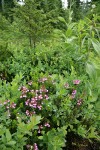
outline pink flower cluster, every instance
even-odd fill
[[[73,80],[73,84],[76,85],[80,84],[81,81],[79,80]],[[64,86],[65,88],[69,88],[69,84],[67,82]]]
[[[38,146],[37,143],[34,143],[34,145],[26,145],[27,150],[32,150],[30,149],[34,150],[38,150]]]
[[[75,96],[77,92],[77,90],[73,90],[72,93],[71,97],[72,99],[76,97]]]
[[[44,87],[46,86],[42,86],[39,90],[32,90],[34,89],[30,90],[29,90],[25,87],[20,88],[20,89],[22,92],[21,98],[26,96],[27,98],[27,95],[25,94],[30,93],[35,96],[32,96],[32,98],[30,98],[25,101],[25,105],[31,107],[29,108],[33,108],[36,109],[41,110],[42,108],[43,101],[41,100],[45,99],[48,100],[49,99],[48,94],[47,96],[48,90]],[[32,116],[30,115],[35,114],[35,111],[32,111],[32,112],[28,110],[26,110],[26,115],[28,116]]]
[[[41,125],[39,125],[39,128],[38,133],[41,133],[41,129],[43,129],[43,126]]]
[[[38,133],[41,133],[41,129],[43,129],[43,126],[46,127],[50,128],[50,124],[47,122],[43,125],[39,125],[39,128]]]
[[[42,78],[38,81],[41,83],[43,83],[48,80],[45,76],[44,78]]]
[[[79,106],[82,105],[82,99],[79,99],[77,102],[78,107]]]
[[[22,98],[26,98],[27,96],[27,92],[29,92],[29,89],[27,87],[23,86],[20,88],[19,89],[22,93],[23,94],[19,97]]]
[[[32,111],[26,110],[26,114],[27,116],[31,116],[36,113],[34,112],[36,111]]]
[[[10,117],[11,115],[10,109],[12,108],[13,109],[17,108],[16,107],[16,105],[13,101],[11,104],[10,100],[5,100],[7,101],[3,101],[5,102],[0,105],[4,105],[7,110],[7,116]]]
[[[68,94],[72,100],[73,99],[74,99],[76,95],[77,91],[76,89],[73,89],[71,94],[72,95]],[[79,80],[73,80],[73,84],[76,85],[80,84],[81,81]],[[69,88],[69,84],[67,82],[64,86],[67,90],[68,88],[71,89],[73,88]],[[80,105],[81,105],[81,101],[79,99],[77,104]]]
[[[46,127],[50,127],[50,124],[49,123],[45,123],[44,126]]]
[[[80,80],[73,80],[73,84],[77,85],[80,84]]]
[[[3,104],[5,105],[7,109],[11,108],[15,109],[13,108],[16,108],[16,104],[14,102],[10,103],[10,100],[6,100]]]
[[[16,104],[13,102],[10,104],[10,108],[14,108],[12,109],[16,108]]]
[[[37,143],[34,143],[33,150],[38,150],[38,148]]]

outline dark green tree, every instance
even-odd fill
[[[15,17],[19,18],[17,19],[19,21],[17,22],[19,27],[20,27],[20,31],[27,37],[29,38],[30,44],[31,47],[35,47],[37,42],[39,41],[46,36],[47,36],[48,32],[49,34],[51,30],[51,27],[47,20],[46,15],[41,7],[40,2],[39,2],[36,0],[25,0],[25,5],[21,6],[17,4],[15,8],[14,7]]]
[[[41,7],[46,14],[47,18],[48,19],[50,24],[52,24],[50,25],[54,27],[52,28],[58,28],[62,29],[64,27],[59,23],[58,18],[60,16],[64,17],[66,15],[65,12],[65,11],[62,7],[62,1],[60,0],[54,0],[56,1],[50,0],[41,0],[41,4],[40,2],[41,6]]]
[[[11,9],[12,8],[14,7],[14,1],[12,0],[0,0],[0,11],[4,14],[10,13],[9,12]]]

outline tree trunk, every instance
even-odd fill
[[[6,11],[5,10],[4,5],[4,0],[1,1],[2,7],[2,12]]]

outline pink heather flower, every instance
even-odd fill
[[[41,125],[39,125],[39,128],[38,133],[41,133],[41,129],[43,129],[43,126]]]
[[[7,109],[9,109],[9,106],[6,106]]]
[[[72,95],[76,95],[76,92],[78,91],[74,90],[72,91]]]
[[[69,84],[67,83],[63,86],[66,88],[70,87],[69,86]]]
[[[38,150],[37,142],[36,144],[35,142],[33,147],[35,148],[32,150]]]
[[[33,97],[29,103],[29,106],[35,108],[37,107],[37,100],[34,98]]]
[[[44,126],[46,127],[50,127],[50,124],[49,123],[45,123]]]
[[[73,80],[73,84],[78,85],[80,82],[80,80]]]
[[[48,80],[47,79],[45,76],[43,79],[42,77],[39,81],[39,82],[43,83]]]
[[[26,110],[26,115],[29,116],[30,115],[29,110]]]
[[[14,102],[10,104],[11,109],[12,108],[15,108],[16,106],[16,104]]]
[[[21,91],[22,91],[22,95],[27,94],[25,93],[29,92],[28,88],[24,86],[23,85],[22,87],[18,89]]]
[[[36,95],[35,98],[36,102],[38,99],[38,97]]]
[[[34,112],[36,111],[31,112],[28,110],[26,110],[26,114],[27,116],[31,116],[36,113]]]
[[[36,90],[35,93],[38,93],[39,91],[40,90]]]
[[[43,106],[39,105],[36,107],[40,110],[43,108],[41,107]]]
[[[35,98],[33,97],[30,99],[33,101],[35,101]]]
[[[37,108],[37,103],[31,103],[30,101],[29,106],[33,108]]]
[[[45,94],[44,97],[47,101],[49,99],[48,95]]]
[[[42,94],[41,93],[38,97],[39,100],[42,100],[43,98]]]
[[[73,90],[71,95],[70,98],[73,99],[74,99],[77,92],[76,90]]]
[[[30,99],[29,98],[26,102],[25,100],[25,105],[28,106],[29,104]]]
[[[82,99],[79,99],[77,102],[78,107],[79,106],[82,105]]]
[[[8,102],[9,101],[6,101],[2,104],[6,105]]]

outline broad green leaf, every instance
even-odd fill
[[[96,75],[96,70],[93,64],[87,63],[86,66],[86,71],[90,77],[94,79]]]
[[[42,116],[32,116],[30,119],[34,126],[40,123],[41,117]]]
[[[10,132],[7,128],[6,131],[6,138],[8,143],[10,141],[12,137]]]
[[[96,41],[94,42],[92,39],[92,44],[94,48],[94,49],[98,54],[100,57],[100,42]]]
[[[64,22],[62,23],[66,23],[65,19],[62,17],[58,17],[59,21]]]
[[[38,139],[43,140],[43,136],[39,136]]]

